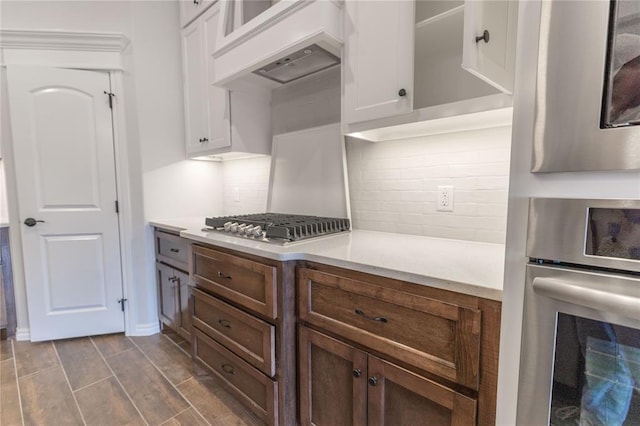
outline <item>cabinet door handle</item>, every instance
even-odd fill
[[[229,275],[227,275],[223,273],[220,271],[218,271],[217,274],[218,277],[230,280],[233,278]]]
[[[193,3],[196,5],[200,4],[199,3],[199,1],[197,0],[193,0]]]
[[[359,378],[361,376],[362,372],[360,369],[354,369],[353,371],[353,375],[355,378]]]
[[[208,142],[208,138],[200,138],[199,141],[200,143],[204,143]]]
[[[180,250],[176,248],[170,248],[170,251],[174,253],[178,253]]]
[[[403,88],[401,88],[398,93],[398,96],[403,97],[407,95],[407,93],[405,89]]]
[[[388,321],[385,317],[375,317],[367,316],[362,310],[358,309],[354,310],[355,314],[369,320],[385,323],[389,322]]]
[[[479,41],[484,40],[485,43],[488,43],[490,39],[490,35],[489,31],[485,29],[482,34],[482,36],[476,36],[475,39],[476,43],[481,42]]]
[[[234,373],[234,369],[232,365],[230,364],[221,364],[221,368],[225,373],[233,375]]]
[[[229,329],[231,329],[231,325],[229,321],[224,319],[217,320],[221,327]]]
[[[374,376],[370,376],[368,379],[368,381],[369,385],[374,386],[376,386],[378,382],[378,378]]]

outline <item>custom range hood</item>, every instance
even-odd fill
[[[242,16],[243,7],[254,4],[246,1],[236,0],[223,2],[221,8],[222,25],[218,26],[215,48],[212,54],[215,73],[213,84],[233,90],[238,87],[238,83],[247,82],[273,88],[314,73],[340,63],[343,39],[342,28],[343,3],[335,0],[281,0],[272,4],[255,16]]]

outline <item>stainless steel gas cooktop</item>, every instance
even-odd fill
[[[283,244],[338,233],[350,231],[350,219],[274,213],[263,213],[234,216],[214,217],[205,219],[206,230],[226,233],[236,236],[255,240]]]

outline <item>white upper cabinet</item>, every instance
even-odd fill
[[[514,78],[515,51],[517,15],[517,1],[501,0],[502,1],[484,0],[482,1],[469,1],[465,2],[464,19],[463,68],[505,93],[512,93]]]
[[[345,120],[351,123],[396,115],[411,112],[413,108],[414,66],[413,62],[414,42],[414,28],[411,24],[414,20],[414,3],[410,1],[346,1],[345,37],[346,35],[344,80],[345,90]]]
[[[211,84],[215,80],[216,70],[212,55],[218,30],[220,9],[219,2],[210,8],[182,31],[183,67],[185,106],[185,139],[187,156],[191,158],[209,156],[214,156],[221,159],[242,156],[270,154],[271,145],[270,108],[270,94],[261,88],[249,88],[231,91]]]
[[[345,13],[346,40],[345,45],[343,110],[344,132],[349,135],[375,141],[447,131],[447,120],[455,119],[455,128],[460,130],[509,124],[511,119],[514,41],[517,3],[513,1],[456,0],[376,1],[346,0]],[[481,36],[485,28],[490,33],[489,42],[476,41],[476,36]],[[463,50],[468,58],[463,67]],[[463,116],[474,121],[464,122]],[[490,112],[481,117],[477,114]],[[436,128],[428,128],[436,123]]]
[[[200,151],[209,138],[207,118],[208,114],[207,107],[207,97],[205,89],[206,81],[204,46],[205,42],[203,20],[198,19],[182,31],[183,77],[185,107],[185,138],[188,155]]]
[[[181,26],[184,27],[190,23],[194,19],[202,13],[216,1],[214,0],[179,0],[180,16],[181,22]]]

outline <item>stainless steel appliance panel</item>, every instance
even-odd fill
[[[551,413],[550,398],[552,389],[556,328],[558,314],[563,313],[640,330],[640,277],[620,274],[607,274],[555,266],[528,265],[525,292],[525,306],[523,322],[523,343],[521,355],[520,381],[518,397],[517,424],[526,425],[548,425]]]
[[[640,260],[598,256],[586,253],[589,221],[589,210],[598,208],[611,209],[631,209],[640,211],[640,200],[602,200],[533,198],[530,201],[527,246],[526,253],[528,257],[598,267],[617,269],[629,271],[640,272]],[[640,248],[640,235],[634,234],[633,238],[637,238],[637,244]],[[640,231],[640,222],[637,226],[637,231]]]
[[[542,5],[537,85],[535,103],[535,121],[532,172],[588,171],[595,170],[640,170],[640,128],[636,126],[600,129],[604,86],[610,1],[601,0],[591,1],[544,1]]]

